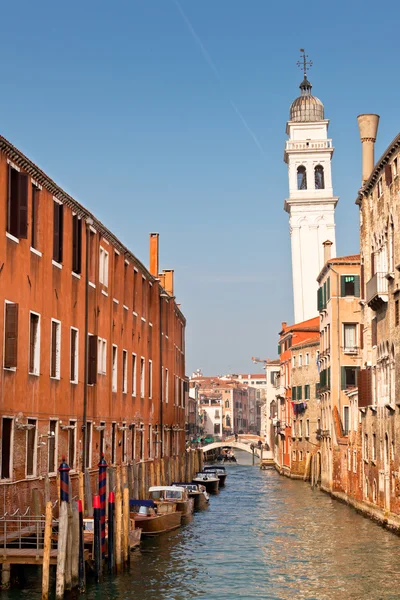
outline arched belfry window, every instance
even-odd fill
[[[307,183],[306,168],[302,165],[297,168],[297,181],[298,189],[301,190],[306,190],[307,188]]]
[[[225,408],[229,408],[229,400],[226,400],[225,403]]]
[[[315,189],[323,189],[325,188],[324,175],[324,169],[322,165],[317,165],[314,170],[315,174]]]

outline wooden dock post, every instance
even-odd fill
[[[10,586],[11,570],[11,565],[8,563],[3,563],[2,565],[1,580],[2,588],[7,590]]]
[[[51,539],[52,529],[52,504],[49,500],[46,504],[45,522],[44,543],[43,561],[42,572],[42,600],[48,600],[49,588],[50,562]]]
[[[63,501],[60,507],[58,541],[57,563],[56,584],[56,600],[62,600],[64,596],[65,576],[66,546],[67,548],[68,520],[68,502]]]
[[[155,478],[154,469],[154,462],[150,462],[149,465],[149,487],[151,487],[155,485],[155,483],[154,476]]]
[[[121,570],[121,564],[122,558],[121,554],[122,544],[122,505],[121,492],[120,487],[117,487],[115,495],[115,556],[116,570],[118,574]]]
[[[82,471],[80,471],[79,474],[79,500],[81,501],[82,507],[82,513],[84,516],[85,510],[85,503],[84,484],[84,475]]]
[[[124,561],[126,564],[129,560],[130,551],[129,542],[130,518],[129,495],[129,489],[126,485],[123,490],[123,520],[124,524],[123,533],[123,540],[124,546],[123,551]]]
[[[83,520],[83,504],[82,500],[78,500],[79,525],[79,553],[78,576],[78,584],[79,590],[82,594],[85,590],[85,571],[84,548],[84,543]]]
[[[77,502],[74,501],[72,507],[72,547],[71,570],[71,580],[72,588],[77,587],[78,583],[79,573],[79,515]]]
[[[68,507],[68,523],[67,544],[66,551],[65,574],[65,590],[72,590],[72,544],[73,526],[72,517],[73,519],[72,510],[72,505],[68,502],[67,509]]]

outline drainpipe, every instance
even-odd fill
[[[89,250],[90,228],[93,224],[93,220],[90,218],[86,218],[86,248],[85,252],[86,256],[85,263],[85,324],[84,328],[85,334],[85,348],[84,359],[85,363],[84,368],[84,379],[83,402],[83,437],[82,460],[82,472],[86,473],[86,452],[87,430],[87,402],[88,368],[88,308],[89,276]]]

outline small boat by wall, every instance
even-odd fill
[[[205,486],[208,493],[218,493],[219,487],[219,478],[213,474],[209,474],[205,472],[198,472],[192,480],[193,483],[203,485]]]
[[[222,487],[225,485],[227,474],[225,467],[221,466],[217,466],[212,465],[208,466],[204,466],[203,468],[203,472],[209,473],[218,476],[219,480],[219,486]]]
[[[130,514],[135,523],[135,528],[142,530],[142,536],[151,536],[158,535],[176,529],[181,525],[182,513],[176,510],[176,504],[169,502],[158,502],[157,504],[152,500],[141,500],[131,499],[130,504],[131,510]]]
[[[169,486],[154,486],[149,488],[150,499],[152,500],[157,504],[160,502],[168,502],[176,505],[176,510],[182,513],[182,516],[188,516],[192,514],[194,510],[194,499],[188,496],[188,492],[185,487]]]
[[[171,485],[186,488],[188,495],[194,499],[194,509],[199,510],[203,509],[207,507],[209,503],[209,496],[204,485],[197,484],[191,483],[174,483]]]

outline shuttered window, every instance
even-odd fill
[[[341,275],[341,297],[351,296],[358,297],[360,296],[360,275]]]
[[[28,203],[28,176],[18,171],[9,164],[8,173],[8,190],[7,213],[7,231],[16,238],[27,239],[28,223],[27,219]]]
[[[18,304],[6,303],[5,306],[5,329],[4,352],[4,368],[17,368],[18,340]]]
[[[77,215],[73,215],[73,220],[72,225],[73,233],[72,256],[72,271],[78,274],[82,273],[81,272],[81,267],[82,245],[82,221]]]
[[[30,312],[30,329],[29,336],[30,334],[29,355],[29,374],[39,375],[40,369],[40,318],[38,314]]]
[[[117,392],[117,384],[118,374],[117,370],[118,366],[117,357],[117,346],[113,344],[112,351],[112,390],[113,392]]]
[[[321,286],[318,290],[317,297],[317,308],[318,312],[321,312],[323,308],[323,298],[322,293],[323,295],[323,290]]]
[[[330,277],[328,277],[326,284],[327,282],[327,296],[326,301],[330,300]]]
[[[377,319],[378,318],[374,317],[371,322],[371,336],[372,346],[376,346],[377,344]]]
[[[37,423],[36,419],[28,419],[27,423],[29,428],[26,433],[26,476],[36,476],[36,470],[37,462],[36,458],[37,454]]]
[[[70,380],[73,384],[78,382],[78,330],[72,327],[70,333],[71,334],[70,347]]]
[[[60,361],[61,339],[61,323],[52,319],[51,324],[51,357],[50,374],[51,378],[60,379]]]
[[[8,479],[12,477],[11,469],[12,447],[12,440],[13,418],[2,417],[1,444],[1,470],[0,477],[3,479]]]
[[[297,398],[296,389],[298,389],[294,386],[292,389],[292,399],[294,402]]]
[[[305,385],[304,394],[304,398],[305,400],[309,400],[310,398],[310,385],[308,384]]]
[[[297,400],[302,400],[302,386],[297,386]]]
[[[31,231],[31,247],[37,249],[38,249],[38,223],[39,201],[39,193],[40,195],[39,189],[36,185],[32,183],[31,188],[31,223],[30,227]]]
[[[389,186],[391,185],[392,181],[392,168],[390,164],[386,164],[388,165],[385,165],[385,177],[386,185]]]
[[[350,388],[357,386],[358,379],[358,375],[359,367],[347,366],[343,366],[345,367],[341,367],[341,388],[342,390]]]
[[[62,263],[63,257],[63,205],[58,202],[54,201],[53,204],[53,260],[58,263]]]
[[[127,393],[128,385],[128,365],[127,363],[128,355],[126,350],[123,350],[122,355],[122,391],[125,395]]]
[[[96,384],[97,380],[97,357],[98,341],[97,336],[89,334],[88,339],[88,385],[92,385]]]

